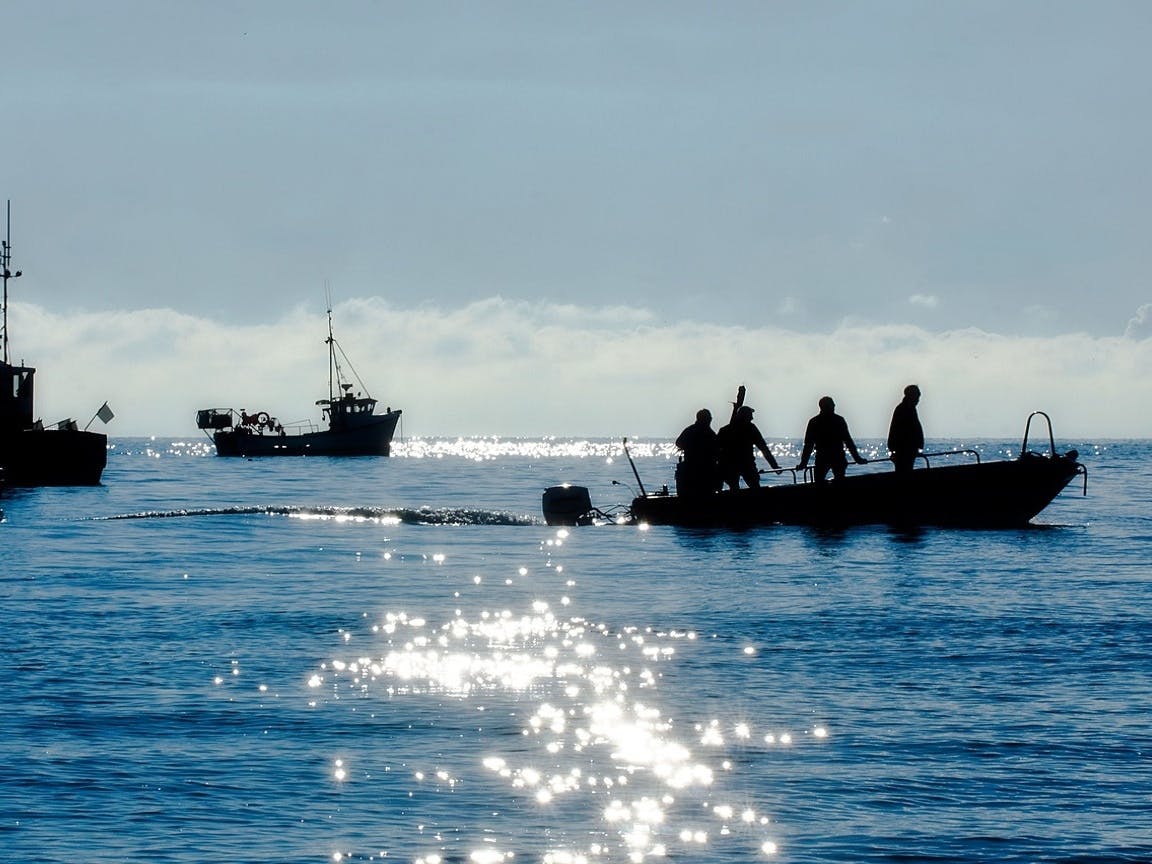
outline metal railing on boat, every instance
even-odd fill
[[[968,448],[961,448],[952,450],[918,453],[915,459],[924,461],[926,469],[931,467],[931,458],[965,455],[973,457],[978,465],[981,461],[981,457],[978,451]],[[781,473],[788,470],[793,471],[795,483],[795,474],[796,470],[803,470],[803,482],[813,482],[814,466],[806,466],[802,469],[781,469],[774,471],[770,469],[761,471],[760,473]],[[857,464],[872,464],[882,462],[893,462],[892,456],[866,459]]]
[[[1028,443],[1032,419],[1037,416],[1043,417],[1047,424],[1050,447],[1050,454],[1054,459],[1057,455],[1055,445],[1051,419],[1048,414],[1043,411],[1033,411],[1027,418],[1020,454],[1022,457],[1028,450]]]
[[[979,452],[973,449],[967,448],[961,448],[952,450],[917,454],[917,459],[924,459],[926,469],[931,467],[930,458],[960,455],[968,455],[973,457],[978,465],[981,460]],[[872,461],[892,461],[892,457],[886,457],[882,460],[869,460]]]
[[[1027,450],[1032,419],[1037,416],[1043,417],[1047,425],[1050,449],[1049,458],[1055,459],[1059,458],[1055,445],[1051,419],[1046,412],[1038,410],[1032,412],[1027,419],[1020,454],[1020,458],[1033,451]],[[1087,467],[1078,461],[1079,454],[1075,450],[1071,450],[1064,456],[1075,461],[1075,474],[1083,476],[1083,486],[1082,493],[1086,498],[1088,473]],[[1034,455],[1041,456],[1042,454],[1034,453]]]

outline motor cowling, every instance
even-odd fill
[[[589,492],[586,487],[566,484],[547,488],[542,495],[542,506],[546,523],[550,526],[573,526],[589,523],[593,509]]]

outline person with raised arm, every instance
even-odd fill
[[[760,452],[773,469],[779,470],[779,466],[768,445],[753,421],[754,409],[742,403],[746,388],[740,386],[737,400],[734,404],[732,421],[717,432],[719,448],[720,478],[732,490],[738,489],[741,477],[749,488],[756,488],[760,486],[759,471],[756,465],[756,451]]]

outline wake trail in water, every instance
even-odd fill
[[[92,518],[92,521],[114,521],[118,520],[263,515],[307,519],[367,522],[389,524],[469,526],[476,525],[515,526],[538,526],[544,524],[543,520],[524,514],[469,508],[315,507],[273,505],[145,511]]]

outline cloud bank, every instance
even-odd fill
[[[1019,436],[1030,410],[1047,410],[1060,438],[1152,437],[1152,352],[1148,306],[1141,307],[1123,337],[1011,337],[970,329],[934,333],[914,326],[846,324],[830,333],[802,333],[771,327],[741,327],[660,321],[644,308],[518,303],[494,297],[457,308],[400,307],[372,298],[343,301],[333,309],[337,337],[373,396],[404,411],[403,434],[435,436],[673,436],[705,405],[719,418],[741,382],[766,436],[796,438],[822,395],[831,393],[858,438],[881,437],[904,385],[914,381],[924,390],[921,412],[929,437]],[[260,326],[236,326],[167,309],[58,313],[36,305],[13,303],[10,310],[13,355],[38,368],[37,408],[46,423],[72,416],[84,425],[106,399],[117,413],[107,431],[113,436],[196,436],[195,411],[208,406],[265,410],[285,421],[320,418],[314,401],[328,392],[325,316],[300,307]]]

